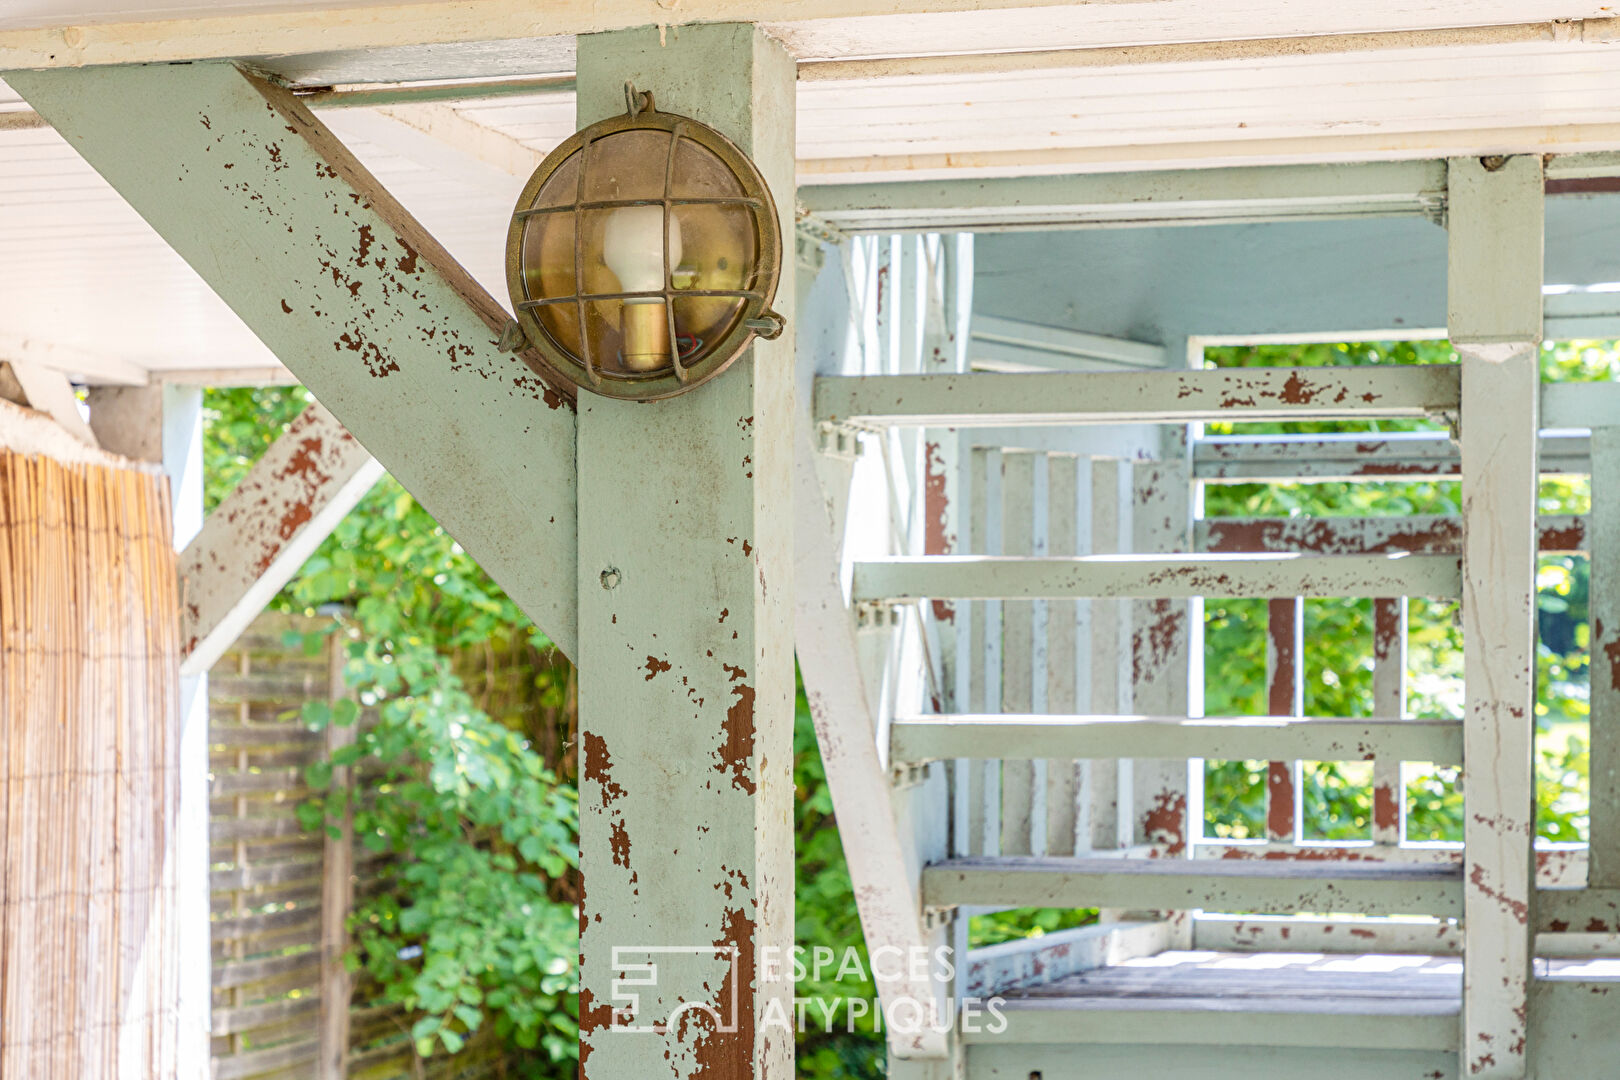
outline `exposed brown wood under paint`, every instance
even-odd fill
[[[1274,716],[1302,715],[1303,661],[1300,648],[1302,635],[1302,602],[1300,598],[1276,598],[1268,601],[1267,638],[1267,661],[1268,675],[1267,704],[1268,714]],[[1268,763],[1266,794],[1266,833],[1269,840],[1292,842],[1298,835],[1296,772],[1297,762],[1275,760]]]

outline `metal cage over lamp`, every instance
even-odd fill
[[[507,275],[519,327],[552,369],[575,385],[606,396],[650,401],[686,392],[723,371],[755,337],[775,338],[784,322],[770,307],[781,275],[782,240],[774,201],[755,163],[718,131],[694,119],[656,111],[651,95],[627,86],[628,112],[579,130],[547,157],[525,185],[512,219],[507,246]]]

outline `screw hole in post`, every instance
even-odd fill
[[[1483,168],[1488,172],[1494,172],[1498,171],[1504,167],[1508,159],[1506,156],[1500,155],[1485,156],[1480,158],[1480,162]]]
[[[602,587],[606,590],[611,590],[617,587],[621,579],[621,572],[615,567],[610,567],[601,571],[600,580]]]
[[[1032,1071],[1029,1075],[1029,1080],[1042,1080],[1042,1071]]]

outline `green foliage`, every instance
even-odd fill
[[[494,721],[477,707],[451,668],[451,651],[515,629],[543,648],[549,644],[450,537],[392,479],[384,479],[343,522],[275,602],[282,609],[304,611],[335,605],[343,612],[335,625],[349,638],[346,677],[361,706],[311,704],[302,717],[313,728],[360,723],[355,744],[309,769],[308,783],[321,794],[299,810],[308,827],[331,826],[348,809],[364,851],[392,856],[379,864],[377,890],[359,900],[350,922],[357,944],[349,962],[376,977],[382,1000],[404,1004],[417,1017],[411,1034],[419,1054],[454,1053],[486,1027],[513,1049],[508,1066],[515,1076],[572,1076],[577,1050],[577,910],[568,898],[577,865],[577,798],[573,787],[554,776],[523,732]],[[301,389],[210,390],[207,459],[210,505],[216,504],[309,399]],[[331,787],[333,767],[357,768],[366,782],[343,790]],[[309,635],[303,645],[320,649],[319,635]]]

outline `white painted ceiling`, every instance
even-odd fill
[[[1513,151],[1620,150],[1620,43],[1610,44],[1603,34],[1557,31],[1472,44],[1347,45],[1327,51],[1308,45],[1134,54],[1128,51],[996,58],[964,56],[894,64],[801,64],[798,136],[801,183],[834,183],[1304,161],[1346,161]],[[7,126],[7,114],[27,107],[0,84],[0,356],[88,356],[103,370],[163,371],[274,367],[274,357],[118,197],[50,128]],[[508,215],[527,168],[573,129],[573,95],[555,92],[458,102],[449,126],[496,133],[476,141],[411,118],[419,107],[325,109],[319,114],[374,173],[496,296],[505,296],[500,265]],[[1268,18],[1274,32],[1341,33],[1389,24],[1455,25],[1461,10],[1477,23],[1604,14],[1608,6],[1582,2],[1376,2],[1308,6],[1323,17],[1302,21],[1299,5],[1273,1],[1145,0],[1135,5],[1109,2],[1041,10],[1054,32],[1033,34],[1024,15],[959,12],[948,21],[916,22],[907,52],[947,51],[977,34],[981,49],[1116,45],[1170,37],[1166,14],[1197,15],[1200,35],[1253,33]],[[131,17],[175,17],[232,10],[285,12],[302,6],[280,0],[152,5],[126,0],[9,0],[0,7],[0,30]],[[781,33],[801,56],[846,56],[896,46],[902,16],[781,24]],[[572,38],[552,42],[543,70],[572,55]]]

